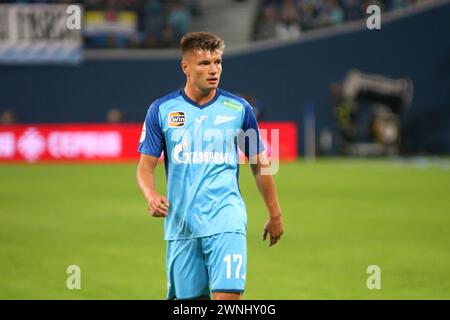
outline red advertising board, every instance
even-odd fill
[[[61,161],[100,161],[104,162],[129,161],[136,161],[139,157],[137,150],[143,124],[30,124],[28,125],[14,125],[0,126],[0,162],[33,162],[48,161],[52,162]],[[268,146],[269,155],[271,151],[272,138],[279,136],[279,158],[283,161],[295,160],[297,154],[297,128],[295,123],[287,122],[260,122],[261,135]]]

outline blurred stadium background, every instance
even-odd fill
[[[187,31],[207,30],[216,33],[227,41],[221,87],[243,96],[253,104],[262,129],[280,129],[280,170],[275,177],[285,218],[286,234],[278,246],[268,249],[261,239],[266,212],[249,170],[241,169],[240,184],[249,214],[249,258],[246,299],[450,299],[450,158],[450,1],[446,0],[165,0],[93,0],[74,3],[67,1],[23,1],[0,1],[0,299],[163,299],[165,295],[165,249],[162,220],[150,219],[135,181],[138,142],[145,113],[151,101],[184,85],[177,48],[180,37]],[[69,290],[66,286],[68,265],[81,266],[81,290]],[[368,265],[380,266],[382,289],[370,291],[366,285]],[[67,28],[67,7],[73,3],[81,7],[81,30]],[[366,25],[370,4],[381,8],[381,30],[369,30]],[[158,168],[159,191],[165,192],[163,167]]]

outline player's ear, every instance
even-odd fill
[[[188,65],[184,59],[185,58],[183,58],[180,63],[181,63],[181,67],[184,74],[187,76],[189,75],[189,70]]]

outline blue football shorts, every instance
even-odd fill
[[[167,267],[167,299],[194,299],[200,297],[210,297],[210,292],[243,293],[245,287],[247,263],[247,253],[246,236],[241,233],[228,232],[206,237],[180,240],[171,240],[167,241],[166,263]]]

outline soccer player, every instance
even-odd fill
[[[154,101],[148,109],[138,149],[141,155],[137,170],[137,180],[147,202],[149,213],[155,217],[163,217],[165,221],[164,237],[167,242],[166,261],[168,283],[167,299],[209,299],[211,294],[213,299],[239,300],[245,288],[247,259],[246,236],[246,209],[238,185],[239,162],[238,146],[248,158],[258,187],[264,199],[269,215],[263,234],[263,241],[270,235],[270,247],[278,242],[283,233],[282,215],[272,176],[264,173],[270,164],[266,157],[254,113],[247,101],[218,87],[222,69],[223,40],[210,32],[187,33],[181,40],[182,61],[180,66],[186,77],[186,84],[183,88]],[[156,191],[154,169],[163,150],[167,182],[167,197]]]

